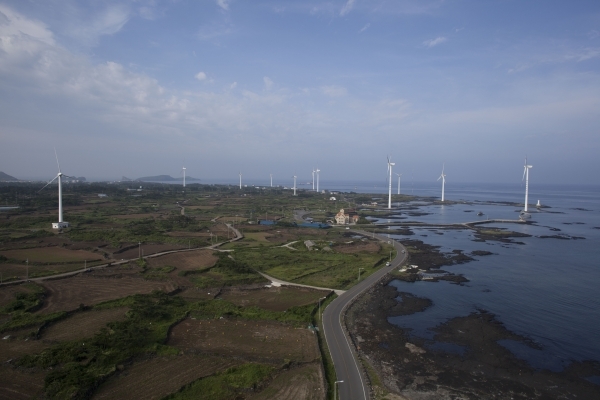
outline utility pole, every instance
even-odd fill
[[[360,281],[360,278],[361,270],[364,270],[364,268],[359,268],[358,271],[358,281]]]

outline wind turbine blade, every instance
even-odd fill
[[[56,176],[43,187],[43,188],[38,191],[38,193],[42,191],[42,190],[53,182],[57,179],[59,175]]]
[[[57,161],[58,168],[59,174],[60,172],[60,166],[59,161],[57,155],[56,148],[54,148],[55,152],[55,156]]]

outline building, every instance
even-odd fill
[[[352,224],[356,224],[359,220],[359,216],[355,210],[348,210],[340,209],[340,212],[336,213],[335,220],[338,225]]]

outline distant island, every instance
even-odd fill
[[[16,178],[5,173],[0,171],[0,181],[3,182],[19,181],[20,180]]]
[[[135,181],[156,182],[162,182],[179,181],[183,181],[183,177],[174,178],[169,175],[160,175],[156,176],[152,176],[142,177],[135,180]],[[190,177],[186,177],[186,182],[196,181],[200,181],[201,180],[196,178]]]

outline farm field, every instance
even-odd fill
[[[0,254],[10,259],[20,260],[24,262],[27,258],[30,263],[64,263],[89,261],[102,259],[102,257],[97,253],[81,250],[71,250],[60,247],[44,247],[40,248],[34,248],[26,249],[1,251]]]
[[[47,341],[68,341],[92,336],[108,323],[114,321],[121,321],[126,319],[126,313],[129,309],[123,306],[119,308],[115,308],[96,310],[92,309],[87,311],[79,312],[55,323],[46,328],[42,332],[41,339]]]
[[[157,357],[138,362],[134,362],[132,366],[127,366],[124,371],[112,377],[106,382],[100,386],[98,390],[92,398],[93,400],[116,399],[160,399],[169,394],[177,391],[183,386],[192,382],[197,379],[210,375],[241,363],[241,361],[230,358],[186,354],[177,356],[163,357]]]
[[[167,282],[151,281],[133,277],[113,278],[98,278],[91,275],[84,274],[68,278],[55,280],[45,281],[41,285],[46,289],[47,293],[43,306],[38,313],[51,313],[57,311],[68,311],[77,309],[81,303],[88,306],[105,301],[116,299],[134,294],[150,293],[154,290],[163,290],[169,292],[175,288]]]
[[[35,332],[35,328],[30,330],[26,330],[6,332],[2,334],[2,338],[10,335],[10,339],[0,339],[0,363],[5,363],[23,356],[29,354],[37,353],[51,346],[50,343],[44,342],[40,340],[25,340],[24,336],[31,332]]]
[[[319,358],[319,351],[315,334],[305,328],[299,329],[280,323],[268,321],[236,320],[221,319],[217,320],[205,320],[188,318],[177,325],[171,330],[167,344],[181,349],[185,352],[198,351],[226,356],[239,356],[281,364],[286,359],[301,362],[309,362]]]
[[[251,290],[235,289],[221,291],[223,292],[218,296],[239,306],[255,306],[272,311],[284,311],[291,307],[317,303],[320,298],[327,296],[330,292],[298,287],[286,286],[263,288]]]
[[[141,247],[136,246],[133,248],[126,250],[122,252],[114,252],[114,258],[119,259],[134,259],[139,257],[140,251],[145,256],[161,252],[173,250],[184,249],[188,247],[186,246],[165,244],[142,244]]]
[[[200,250],[196,251],[175,253],[153,258],[147,260],[149,266],[153,267],[170,266],[176,267],[178,271],[200,270],[211,267],[215,264],[218,259],[218,257],[214,255],[212,250]]]
[[[317,400],[326,400],[326,394],[322,385],[323,379],[323,373],[319,363],[310,363],[298,367],[292,368],[277,375],[269,385],[269,386],[259,393],[249,397],[250,400],[292,399]]]
[[[25,371],[6,365],[2,365],[0,368],[0,399],[5,400],[16,400],[37,398],[41,398],[44,392],[44,379],[45,373],[40,371],[34,372]]]

